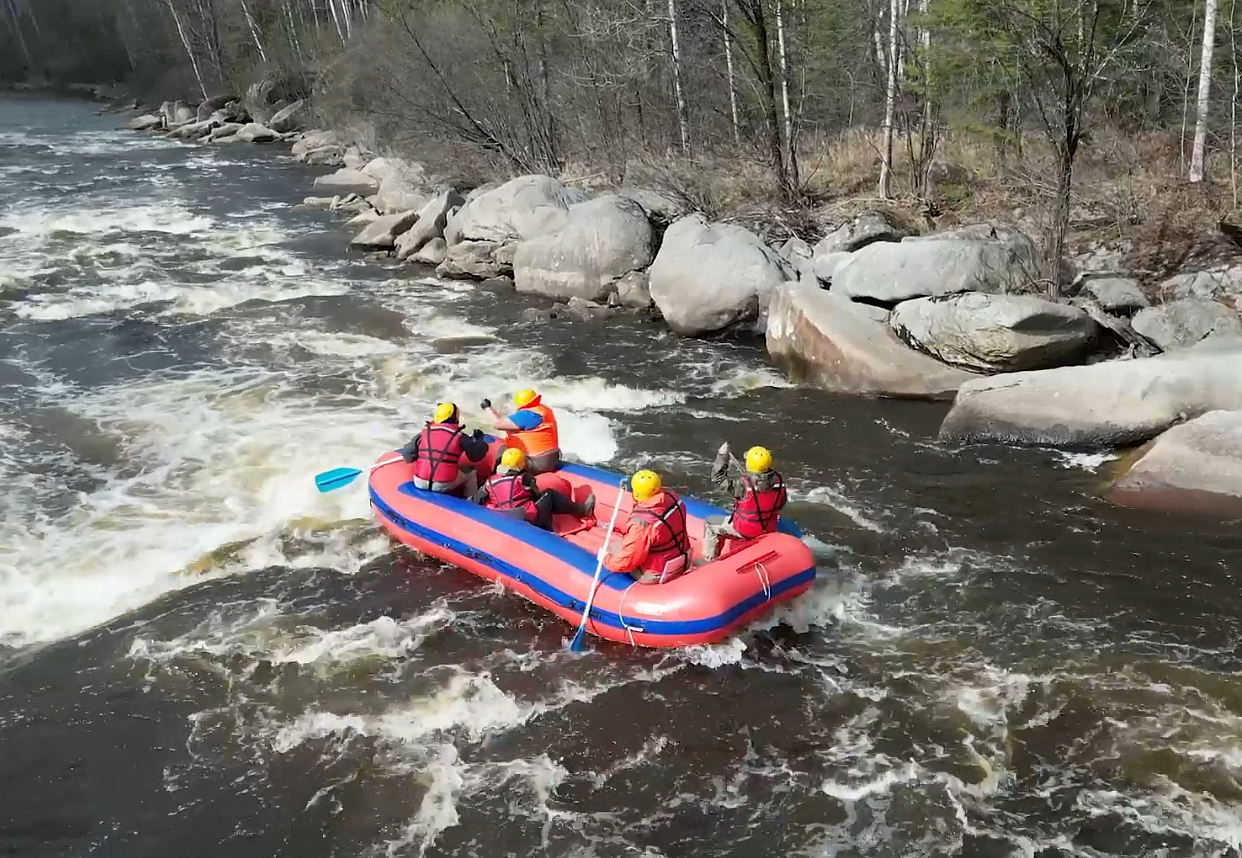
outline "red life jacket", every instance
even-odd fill
[[[485,483],[488,505],[496,510],[511,509],[522,509],[528,520],[533,521],[536,516],[535,495],[524,483],[521,474],[503,475],[491,476]]]
[[[745,539],[753,539],[776,530],[779,513],[787,501],[787,495],[782,476],[777,472],[772,471],[775,478],[771,489],[757,490],[753,479],[743,473],[741,480],[746,489],[745,496],[736,501],[730,521],[731,526]]]
[[[657,583],[667,583],[685,572],[689,564],[689,541],[686,531],[687,516],[684,505],[672,491],[661,490],[666,503],[660,507],[639,505],[633,508],[630,520],[642,522],[656,529],[655,535],[651,542],[647,558],[640,565],[641,570],[658,579]]]
[[[443,423],[428,423],[423,429],[419,439],[417,459],[414,464],[413,475],[416,479],[424,480],[430,483],[450,483],[458,478],[460,459],[463,452],[462,437],[464,430],[460,425]]]

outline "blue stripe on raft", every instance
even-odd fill
[[[552,533],[527,522],[506,516],[481,506],[449,495],[430,493],[415,487],[411,481],[398,486],[399,493],[413,497],[489,527],[528,545],[577,569],[589,579],[594,581],[596,560],[594,554]],[[633,581],[628,575],[603,571],[607,573],[602,578],[602,586],[619,591],[626,589]],[[372,488],[372,499],[376,495]]]
[[[767,596],[761,591],[736,604],[722,614],[697,620],[681,621],[630,618],[624,619],[619,613],[605,611],[593,606],[590,615],[592,621],[617,629],[669,637],[693,636],[729,628],[747,613],[791,590],[812,582],[817,574],[814,565],[775,584]],[[456,553],[486,564],[501,575],[523,584],[550,601],[580,612],[585,606],[583,602],[555,587],[537,576],[487,552],[423,525],[405,519],[389,507],[372,488],[370,492],[371,501],[378,511],[397,526],[426,541],[441,545]],[[591,558],[589,553],[545,531],[538,531],[556,541],[558,550],[546,552],[581,569],[579,563],[563,554],[566,548]],[[527,531],[522,531],[518,537],[529,541]],[[475,506],[455,498],[445,498],[469,506]],[[628,576],[621,575],[627,587],[631,582]],[[520,525],[524,523],[505,520],[506,524]],[[484,523],[496,526],[490,518]],[[593,566],[587,574],[593,576]]]
[[[563,463],[559,470],[609,485],[618,485],[625,475],[588,466],[571,463]],[[713,516],[729,516],[728,511],[692,497],[683,496],[682,499],[690,516],[705,520]],[[780,516],[777,523],[777,531],[788,534],[800,539],[802,535],[801,528],[793,521]]]

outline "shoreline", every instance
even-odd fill
[[[352,215],[346,225],[358,229],[348,248],[426,266],[442,279],[510,284],[517,292],[551,299],[551,307],[524,314],[533,323],[561,317],[600,320],[620,312],[644,314],[681,337],[763,336],[769,359],[796,382],[837,394],[951,402],[937,439],[944,444],[991,443],[1113,452],[1132,462],[1104,495],[1110,501],[1139,508],[1210,509],[1209,499],[1242,499],[1242,316],[1191,272],[1189,285],[1164,302],[1155,302],[1125,273],[1089,270],[1075,275],[1058,301],[1032,293],[1038,250],[1030,237],[1012,225],[988,221],[920,235],[879,210],[853,217],[814,245],[795,237],[776,249],[739,225],[710,221],[682,196],[653,188],[580,188],[550,176],[528,175],[474,188],[433,176],[418,162],[366,153],[346,131],[303,130],[304,103],[268,105],[259,123],[237,99],[222,98],[195,107],[166,101],[157,113],[138,115],[122,127],[210,145],[245,143],[286,146],[296,161],[329,169],[299,206]],[[1184,461],[1161,468],[1163,439],[1188,436],[1178,429],[1207,415],[1228,437],[1238,476],[1224,487],[1203,473],[1186,481]],[[1158,402],[1146,394],[1153,384],[1166,390]],[[1224,411],[1235,416],[1224,421],[1210,415]],[[1144,444],[1143,455],[1126,455]]]

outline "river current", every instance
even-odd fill
[[[0,853],[24,856],[471,856],[755,856],[1237,856],[1242,845],[1242,694],[1237,529],[1114,509],[1098,499],[1110,458],[996,447],[946,448],[934,440],[945,406],[838,398],[794,387],[767,363],[760,342],[682,340],[641,321],[519,323],[522,309],[541,304],[503,289],[450,282],[345,251],[348,233],[335,215],[297,210],[315,174],[279,151],[250,146],[206,148],[116,131],[119,120],[77,103],[0,98],[0,803]],[[652,464],[674,485],[707,497],[709,464],[719,442],[769,445],[794,492],[790,509],[822,562],[814,590],[721,646],[655,652],[596,642],[581,656],[565,651],[572,628],[469,574],[394,548],[371,521],[363,485],[318,495],[312,475],[338,465],[362,466],[408,439],[438,400],[455,399],[476,426],[479,400],[533,385],[562,415],[562,443],[571,458],[619,471]]]

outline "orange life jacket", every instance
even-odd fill
[[[758,490],[752,478],[745,474],[741,475],[741,480],[746,489],[746,494],[740,499],[736,501],[730,521],[731,526],[745,539],[753,539],[776,530],[779,513],[787,501],[787,495],[782,476],[773,470],[775,479],[771,489]]]
[[[539,415],[541,419],[540,424],[532,430],[512,432],[506,436],[505,447],[520,449],[529,457],[559,449],[559,437],[556,419],[551,409],[539,403],[541,399],[537,398],[519,410],[527,410]]]
[[[463,452],[462,437],[464,429],[459,425],[455,424],[429,422],[422,431],[418,445],[417,459],[414,464],[413,475],[416,479],[424,480],[430,483],[451,483],[458,478],[460,458]]]
[[[511,509],[522,509],[528,521],[533,521],[536,515],[535,495],[525,484],[520,473],[511,475],[494,475],[485,482],[488,506],[498,510]]]
[[[684,573],[689,565],[689,540],[686,531],[687,514],[684,505],[674,493],[666,489],[661,492],[658,504],[640,504],[635,506],[631,514],[631,521],[637,521],[657,529],[652,539],[647,557],[639,566],[642,571],[658,579],[656,583],[667,583]]]

